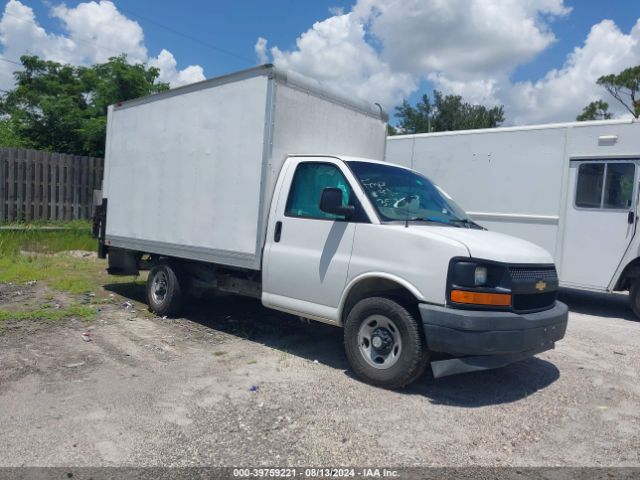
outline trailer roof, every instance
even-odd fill
[[[631,124],[640,122],[631,118],[629,119],[597,120],[595,121],[579,121],[560,123],[532,125],[516,126],[466,130],[462,130],[438,132],[398,135],[388,137],[388,140],[397,140],[405,138],[416,138],[429,137],[448,136],[491,133],[496,133],[518,131],[539,130],[550,129],[582,127],[608,125]]]
[[[388,121],[388,116],[379,104],[352,98],[316,80],[291,71],[279,68],[270,63],[259,66],[171,89],[167,91],[151,95],[117,103],[113,105],[114,111],[183,94],[263,75],[268,76],[288,85],[308,92],[331,101],[339,103],[366,114],[379,118],[384,121]]]

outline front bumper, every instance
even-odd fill
[[[556,341],[564,337],[567,325],[568,307],[557,300],[551,309],[534,313],[520,314],[509,312],[498,312],[454,309],[421,303],[419,307],[427,344],[430,351],[446,353],[457,358],[431,362],[435,378],[453,374],[500,367],[553,348]]]

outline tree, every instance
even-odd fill
[[[426,94],[413,107],[405,100],[401,106],[396,107],[395,117],[399,118],[398,129],[405,133],[415,133],[485,128],[495,128],[504,122],[504,111],[503,106],[495,106],[490,108],[480,105],[474,105],[463,101],[462,97],[458,95],[444,95],[438,91],[434,91],[432,102]]]
[[[0,120],[0,147],[28,148],[30,147],[29,142],[19,136],[15,131],[13,123],[8,119]]]
[[[110,58],[107,62],[89,67],[65,65],[55,62],[43,60],[35,56],[21,56],[23,70],[14,73],[17,85],[0,99],[0,113],[7,117],[11,130],[24,142],[34,148],[59,152],[103,157],[104,151],[107,107],[111,104],[167,90],[168,84],[156,82],[159,74],[158,69],[141,64],[128,64],[125,55]]]
[[[608,111],[609,106],[608,103],[602,100],[598,100],[592,102],[583,109],[582,113],[577,116],[576,119],[577,121],[600,120],[606,120],[612,118],[612,113]]]
[[[399,120],[398,125],[398,129],[404,133],[414,133],[427,132],[431,131],[432,106],[429,98],[425,93],[417,103],[415,107],[411,106],[405,99],[401,105],[395,108],[396,112],[395,115]]]
[[[602,76],[597,80],[597,84],[603,87],[627,109],[636,119],[640,117],[640,65],[623,70],[618,74],[613,74]]]
[[[474,129],[485,128],[494,128],[500,125],[504,120],[504,111],[503,106],[495,106],[490,108],[480,105],[473,105],[463,101],[461,96],[455,95],[451,95],[443,96],[440,92],[434,91],[434,108],[436,112],[434,119],[434,131],[444,131]]]
[[[617,74],[612,74],[601,76],[596,83],[604,88],[617,100],[636,118],[640,118],[640,64],[639,66],[628,68]],[[602,100],[597,100],[584,107],[582,113],[575,118],[579,121],[603,119],[609,119],[613,116],[608,110],[609,105]]]

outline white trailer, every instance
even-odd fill
[[[186,296],[210,288],[259,298],[266,307],[344,327],[345,347],[350,364],[361,377],[374,384],[390,388],[403,386],[419,377],[429,363],[436,377],[467,371],[500,367],[549,349],[565,335],[568,307],[557,300],[557,275],[549,252],[531,243],[478,228],[452,200],[442,195],[427,179],[406,168],[385,164],[386,117],[377,105],[348,99],[312,81],[268,65],[113,106],[109,111],[103,200],[95,222],[101,258],[108,256],[110,273],[131,275],[148,268],[146,295],[150,308],[160,316],[176,314]]]
[[[430,178],[455,198],[474,220],[489,229],[524,238],[552,251],[562,286],[609,292],[632,289],[632,307],[640,314],[640,288],[633,288],[640,273],[640,236],[636,234],[640,153],[640,122],[631,120],[611,120],[394,136],[388,138],[386,157],[388,161],[410,167]]]

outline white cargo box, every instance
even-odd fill
[[[345,155],[383,160],[386,140],[386,117],[377,105],[348,99],[325,89],[318,82],[267,65],[190,85],[159,94],[118,104],[109,108],[103,196],[107,200],[106,245],[259,270],[267,217],[275,183],[286,156],[292,154]]]

